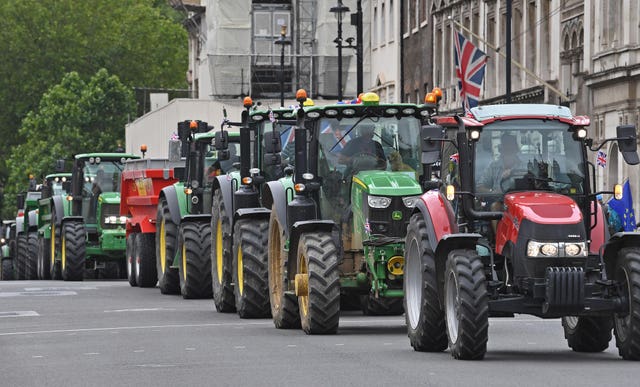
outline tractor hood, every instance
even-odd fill
[[[99,200],[101,203],[108,204],[120,204],[120,193],[118,192],[104,192],[106,193],[101,193],[100,196]]]
[[[371,195],[386,196],[401,196],[420,195],[422,192],[420,185],[416,180],[414,172],[369,171],[359,173],[353,177],[353,182],[361,186],[364,191]]]
[[[566,196],[554,193],[544,192],[517,192],[519,193],[506,194],[504,202],[508,213],[520,222],[525,219],[537,224],[547,224],[552,225],[569,224],[573,224],[582,222],[582,214],[579,207],[574,200]]]

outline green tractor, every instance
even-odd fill
[[[338,330],[341,299],[359,298],[364,314],[402,314],[403,293],[402,288],[404,257],[403,240],[411,212],[423,189],[420,183],[424,174],[420,162],[420,133],[422,125],[428,124],[436,109],[435,102],[423,105],[403,104],[379,104],[379,98],[373,93],[366,93],[359,104],[339,104],[322,107],[311,107],[298,110],[295,132],[295,163],[293,175],[268,183],[262,204],[271,209],[268,232],[268,270],[271,312],[276,328],[293,328],[301,326],[307,334],[332,334]],[[278,163],[279,133],[273,134],[266,132],[264,163]]]
[[[17,280],[32,280],[37,279],[37,267],[36,263],[37,247],[37,229],[38,213],[37,209],[38,201],[41,196],[41,192],[37,191],[28,191],[17,196],[17,208],[19,208],[15,222],[16,226],[16,246],[15,275]],[[36,190],[36,187],[31,188]]]
[[[219,134],[209,130],[213,128],[203,121],[184,121],[178,123],[178,133],[181,155],[185,160],[185,167],[174,168],[174,177],[180,181],[161,190],[158,202],[156,221],[156,263],[159,288],[163,294],[181,294],[185,299],[204,298],[211,298],[212,294],[210,249],[211,249],[210,228],[212,201],[212,188],[215,178],[232,170],[238,160],[239,148],[239,137],[235,135],[224,138],[233,144],[213,146],[214,137]]]
[[[295,123],[292,109],[251,109],[253,105],[250,97],[246,97],[244,103],[245,108],[240,125],[240,170],[232,173],[230,180],[225,176],[218,177],[214,183],[213,206],[211,222],[212,235],[211,246],[211,255],[214,305],[219,312],[237,312],[241,318],[258,318],[270,316],[267,267],[267,245],[270,208],[265,208],[261,202],[262,188],[265,182],[275,180],[283,175],[283,164],[273,165],[267,168],[263,164],[262,155],[264,136],[265,132],[276,130],[281,133],[283,139],[290,139],[293,132],[292,127]]]
[[[52,278],[51,272],[52,258],[52,253],[54,246],[51,242],[51,223],[52,205],[53,197],[57,197],[56,202],[70,207],[71,202],[65,199],[71,193],[71,173],[55,173],[46,176],[41,189],[41,197],[38,201],[38,211],[37,224],[38,228],[36,264],[37,270],[37,278],[43,280],[48,280]]]
[[[125,229],[126,217],[119,216],[120,189],[120,175],[126,160],[140,158],[136,155],[121,153],[87,153],[74,156],[71,180],[71,195],[61,191],[58,195],[53,195],[40,203],[43,213],[43,220],[41,227],[43,241],[40,245],[50,247],[50,264],[49,271],[52,279],[62,279],[66,281],[82,281],[86,271],[88,275],[100,274],[104,277],[109,278],[120,276],[125,272]]]
[[[14,269],[15,245],[14,241],[15,231],[15,220],[3,220],[0,236],[0,257],[1,261],[0,272],[0,280],[14,280]]]

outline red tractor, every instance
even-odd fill
[[[434,188],[421,196],[410,221],[405,242],[405,268],[404,285],[406,318],[411,345],[417,351],[444,351],[448,346],[454,359],[483,359],[487,349],[489,317],[509,317],[515,314],[529,314],[544,318],[560,318],[569,347],[578,352],[600,352],[607,348],[614,332],[619,354],[626,360],[640,360],[640,232],[620,232],[610,235],[601,204],[596,199],[597,194],[623,194],[618,184],[612,192],[594,192],[596,166],[588,160],[588,150],[595,151],[614,139],[626,162],[632,165],[638,164],[636,128],[629,125],[617,126],[617,138],[606,140],[596,148],[587,135],[588,117],[573,116],[567,107],[547,105],[496,105],[473,108],[467,117],[443,117],[435,119],[439,125],[424,129],[422,162],[432,170]]]

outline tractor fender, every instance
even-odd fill
[[[21,216],[21,217],[16,218],[16,223],[15,221],[16,227],[16,234],[20,234],[24,232],[23,230],[24,226],[24,217]]]
[[[64,217],[64,202],[65,198],[61,196],[54,196],[52,199],[52,206],[54,211],[55,217],[56,218],[51,220],[51,223],[59,226],[61,224],[62,220]]]
[[[448,258],[448,254],[453,250],[458,249],[467,249],[476,250],[477,241],[483,237],[477,233],[459,233],[446,235],[437,243],[435,251],[436,275],[437,275],[438,291],[439,298],[442,306],[444,306],[444,279],[446,264]]]
[[[182,219],[182,222],[191,222],[206,223],[210,223],[211,219],[211,214],[187,214],[189,215],[185,215]]]
[[[231,210],[226,213],[232,214],[234,213],[233,198],[233,180],[229,178],[232,175],[226,175],[216,176],[213,182],[212,197],[216,190],[220,190],[225,208]],[[233,217],[229,220],[231,229],[233,229]],[[211,214],[214,210],[217,211],[219,210],[211,208]]]
[[[180,225],[181,215],[179,206],[178,201],[177,193],[175,188],[172,184],[172,186],[168,186],[162,189],[160,196],[160,198],[164,197],[168,205],[172,222],[177,226]]]
[[[33,230],[37,228],[38,220],[38,214],[37,210],[33,210],[28,212],[28,220],[29,230]]]
[[[262,202],[264,207],[268,209],[272,209],[275,206],[276,215],[280,224],[284,227],[285,236],[289,236],[290,232],[290,228],[287,222],[287,200],[285,190],[282,184],[277,181],[270,181],[265,184],[263,194]]]
[[[289,247],[287,263],[289,276],[297,273],[297,253],[299,240],[302,233],[309,232],[332,232],[338,228],[337,224],[330,220],[311,220],[309,221],[299,221],[294,223],[291,229],[291,233],[289,239]]]
[[[271,210],[263,207],[258,208],[249,208],[239,209],[235,212],[234,217],[234,223],[242,219],[266,219],[268,220],[270,216]]]
[[[617,232],[603,245],[602,252],[602,257],[606,268],[608,279],[612,279],[615,272],[615,267],[618,257],[618,253],[622,248],[634,246],[635,247],[640,246],[640,232]]]
[[[427,192],[421,196],[420,200],[417,201],[413,214],[420,213],[425,221],[427,228],[430,245],[433,249],[445,235],[458,233],[458,228],[455,222],[455,216],[450,204],[439,191],[433,190]]]

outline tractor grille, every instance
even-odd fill
[[[392,201],[389,207],[383,209],[373,208],[369,208],[369,217],[368,217],[372,234],[382,234],[389,237],[404,237],[405,235],[412,209],[405,206],[402,200],[402,197],[392,197]],[[394,220],[392,216],[394,212],[403,214],[401,218],[402,219]]]
[[[119,227],[125,227],[124,224],[113,224],[109,223],[109,224],[105,223],[105,218],[112,216],[120,217],[119,208],[119,204],[104,204],[104,202],[101,206],[101,215],[100,224],[103,229],[115,229]]]

